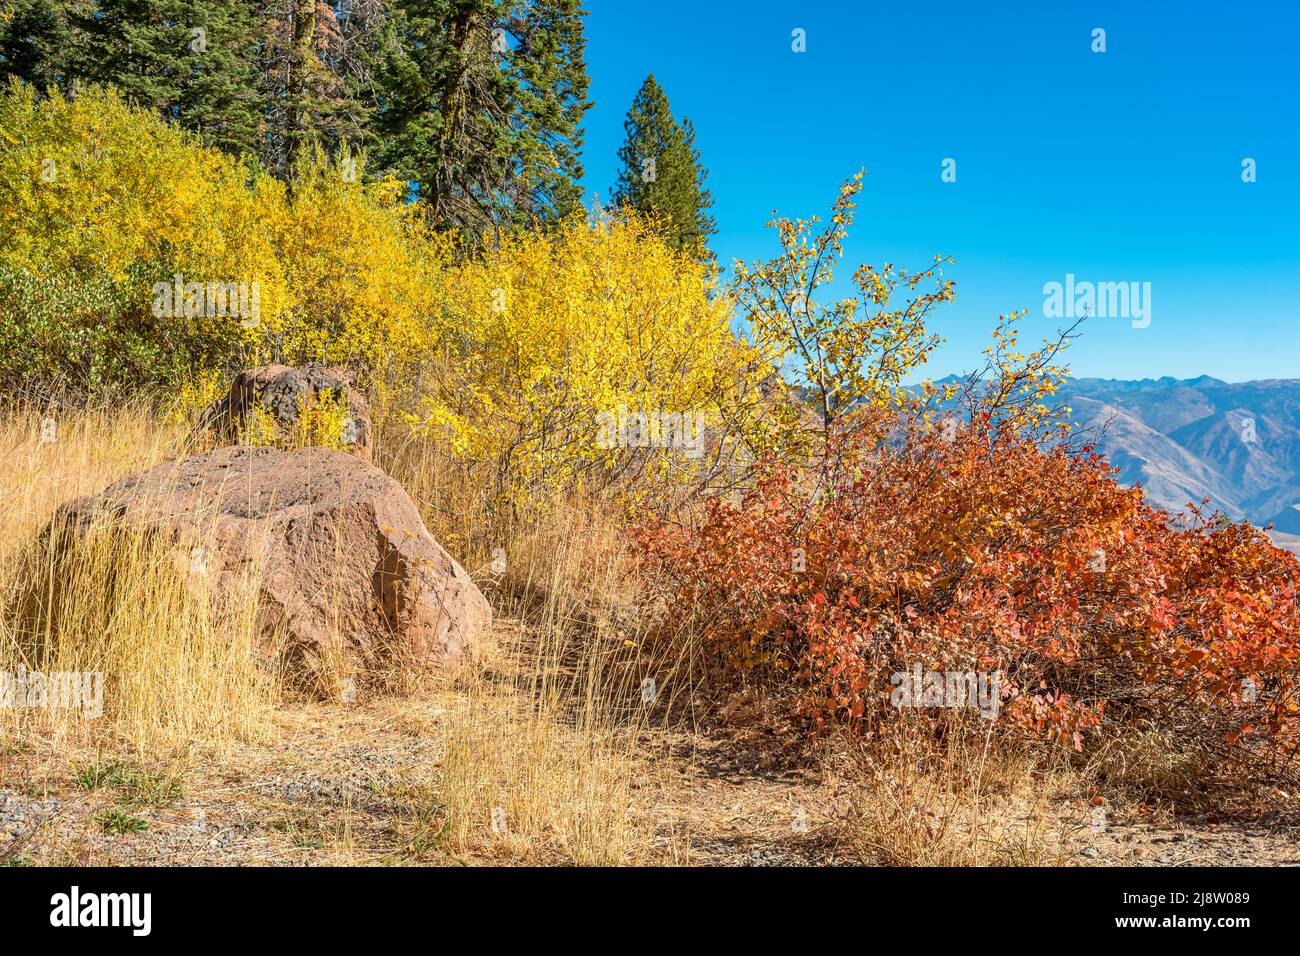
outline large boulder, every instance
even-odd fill
[[[271,365],[244,370],[236,375],[225,396],[209,405],[200,418],[199,429],[219,443],[232,443],[244,440],[254,409],[259,409],[268,415],[278,434],[270,438],[287,439],[298,431],[304,412],[328,400],[344,410],[336,435],[331,435],[328,442],[309,442],[313,444],[338,445],[366,462],[372,461],[370,412],[367,399],[354,388],[353,374],[346,369],[315,364],[302,367]]]
[[[67,552],[94,526],[135,528],[163,534],[199,590],[216,602],[247,599],[250,567],[259,604],[258,632],[264,654],[288,663],[291,670],[327,686],[352,677],[374,684],[423,666],[452,664],[486,638],[491,622],[491,608],[465,571],[428,533],[412,500],[392,477],[346,453],[316,447],[287,451],[264,447],[235,446],[164,464],[116,482],[100,494],[64,504],[52,527],[56,551]]]

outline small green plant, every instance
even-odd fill
[[[97,759],[95,763],[82,768],[76,769],[76,782],[79,788],[86,790],[94,790],[113,782],[124,766],[119,763],[102,763]]]
[[[255,403],[249,409],[243,424],[242,441],[250,446],[263,447],[274,447],[280,444],[280,429],[275,416],[260,403]]]
[[[345,435],[351,415],[350,409],[345,395],[331,391],[318,392],[315,400],[300,408],[297,432],[293,439],[296,445],[325,447],[336,450],[345,450],[347,446]]]
[[[136,806],[162,807],[174,803],[183,793],[179,775],[132,768],[120,762],[102,763],[97,760],[94,764],[79,769],[76,774],[77,785],[83,790],[92,790],[111,785],[118,793],[121,803]]]
[[[162,807],[173,804],[184,793],[178,774],[121,768],[114,781],[124,801],[135,806]]]
[[[307,814],[300,814],[271,822],[268,826],[272,831],[289,835],[294,846],[301,849],[324,850],[324,831],[319,821]]]
[[[140,818],[132,816],[120,809],[115,808],[103,812],[96,818],[104,832],[111,835],[123,835],[129,833],[141,832],[149,828],[148,822]]]

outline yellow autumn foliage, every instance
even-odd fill
[[[511,235],[477,259],[451,266],[445,278],[441,311],[434,316],[441,359],[425,382],[418,424],[443,436],[454,458],[468,469],[478,468],[484,484],[505,498],[537,500],[561,488],[603,483],[622,474],[651,470],[668,479],[695,479],[716,461],[717,442],[725,440],[728,419],[743,389],[752,355],[729,330],[730,304],[716,293],[708,267],[669,248],[650,224],[633,216],[595,214],[566,222],[552,232]],[[640,414],[648,427],[641,432],[626,423]],[[685,434],[672,432],[674,424],[685,424]]]
[[[260,363],[318,361],[352,366],[380,412],[397,404],[496,503],[535,501],[556,490],[652,473],[669,483],[695,480],[717,464],[742,419],[738,395],[747,391],[755,357],[729,329],[730,307],[706,266],[669,248],[653,225],[630,214],[587,213],[549,230],[520,232],[468,257],[435,229],[402,182],[365,176],[364,157],[306,155],[290,188],[103,90],[87,88],[74,99],[44,97],[16,82],[0,94],[0,379],[8,387],[72,388],[164,386],[172,406],[183,410],[220,387],[213,375]]]
[[[275,181],[255,176],[223,153],[198,147],[193,139],[152,114],[129,108],[115,92],[90,90],[74,99],[38,97],[30,87],[14,81],[0,100],[0,182],[5,190],[0,207],[0,256],[37,273],[102,271],[115,280],[126,280],[135,265],[165,260],[174,269],[194,278],[238,277],[262,282],[264,298],[276,303],[286,294],[268,223],[283,197]]]
[[[430,238],[417,210],[401,203],[400,184],[390,179],[372,183],[346,157],[335,164],[319,154],[307,157],[291,194],[275,179],[198,141],[149,112],[129,107],[113,90],[86,89],[74,99],[40,95],[16,81],[0,94],[0,346],[0,375],[9,380],[30,379],[71,387],[165,383],[210,367],[313,359],[352,363],[372,373],[429,345],[424,313],[434,299],[443,246]],[[230,298],[214,299],[212,289],[230,289]]]
[[[404,202],[405,184],[391,178],[365,183],[362,163],[349,156],[332,163],[318,153],[300,172],[275,241],[293,294],[292,304],[273,329],[277,353],[289,362],[311,360],[353,365],[371,382],[409,368],[435,343],[429,317],[439,300],[443,269],[450,259],[451,243],[437,235],[425,220],[421,206]]]

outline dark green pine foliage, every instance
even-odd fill
[[[552,223],[576,210],[580,203],[582,120],[588,107],[581,0],[397,0],[398,32],[404,52],[384,83],[384,99],[377,125],[382,163],[415,183],[437,219],[475,240],[482,240],[500,231],[533,222]]]
[[[70,55],[70,72],[76,80],[116,86],[129,101],[154,109],[185,128],[200,133],[212,144],[235,153],[257,150],[261,109],[254,55],[258,40],[256,4],[246,0],[97,0],[92,11],[84,10],[72,18],[77,35],[74,52]]]
[[[713,262],[714,256],[707,246],[708,238],[716,232],[716,222],[708,212],[714,202],[705,184],[707,175],[695,143],[694,127],[687,118],[680,125],[673,117],[668,99],[652,73],[645,80],[633,101],[624,124],[626,137],[618,155],[622,164],[611,194],[612,204],[659,217],[664,236],[673,248],[686,250],[704,261]]]
[[[506,65],[510,91],[515,175],[507,192],[515,225],[524,225],[534,219],[548,222],[572,214],[581,203],[581,152],[584,138],[581,121],[592,104],[587,99],[589,80],[585,65],[585,39],[581,17],[586,16],[579,0],[534,0],[516,5],[504,21],[513,49]]]
[[[13,76],[32,84],[42,90],[64,86],[67,78],[67,56],[72,47],[71,19],[76,5],[66,0],[0,0],[0,79]]]
[[[265,166],[292,183],[295,165],[318,147],[330,154],[357,150],[373,138],[373,115],[383,91],[379,82],[399,52],[394,18],[385,0],[266,0],[262,5],[261,39],[257,58],[265,107],[261,155]]]

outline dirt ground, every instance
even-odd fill
[[[446,695],[287,707],[276,713],[271,740],[237,747],[223,756],[189,755],[124,776],[94,769],[113,765],[104,754],[5,749],[0,756],[0,861],[9,865],[471,865],[516,862],[491,850],[457,854],[423,835],[432,786],[441,767],[439,723],[446,713]],[[843,796],[810,767],[770,758],[771,742],[756,742],[735,731],[671,735],[657,750],[672,755],[666,774],[659,766],[633,784],[632,813],[649,835],[645,864],[726,866],[853,865],[873,862],[854,855],[838,837]],[[1202,819],[1150,822],[1129,814],[1101,821],[1080,800],[1061,799],[1052,805],[1048,836],[1062,865],[1300,865],[1300,837],[1295,828],[1250,826]]]

